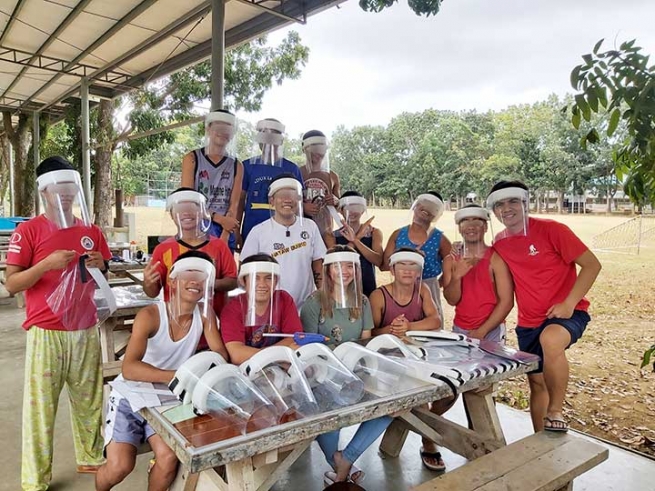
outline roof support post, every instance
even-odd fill
[[[33,119],[33,134],[32,138],[33,150],[34,170],[38,167],[40,163],[40,111],[34,111],[32,121]],[[35,181],[36,192],[34,196],[35,198],[35,216],[38,216],[40,213],[40,195],[38,191],[38,186]]]
[[[224,103],[224,67],[225,45],[225,0],[212,0],[212,53],[211,57],[212,75],[212,95],[211,110],[223,109]]]
[[[81,82],[80,91],[81,104],[82,148],[83,189],[86,203],[90,211],[92,208],[91,181],[90,150],[90,135],[89,112],[89,82],[87,78],[83,78]]]
[[[10,202],[10,216],[15,216],[16,205],[15,204],[15,198],[14,175],[14,152],[13,145],[8,141],[9,151],[9,180]]]

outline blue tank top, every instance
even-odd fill
[[[375,268],[373,264],[365,258],[362,254],[358,252],[360,256],[360,260],[362,279],[362,286],[363,294],[368,297],[376,288]],[[340,230],[334,231],[335,243],[342,245],[348,245],[349,241],[342,235]],[[363,244],[372,249],[372,233],[371,235],[365,236],[360,239]]]
[[[439,254],[439,250],[441,239],[443,232],[438,229],[434,229],[424,244],[419,247],[410,240],[409,235],[409,225],[401,228],[396,238],[395,247],[397,249],[401,247],[409,247],[413,249],[419,249],[425,253],[425,261],[422,279],[430,279],[439,276],[442,272],[442,259]]]

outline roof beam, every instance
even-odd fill
[[[303,14],[303,18],[297,18],[286,14],[286,13],[275,10],[277,9],[267,7],[263,5],[252,0],[236,0],[242,3],[269,13],[291,22],[297,22],[301,24],[306,24],[306,15]],[[283,1],[280,2],[280,8],[284,5]]]
[[[66,17],[64,20],[46,40],[39,48],[29,62],[30,64],[49,47],[70,24],[82,13],[84,9],[92,0],[81,0]],[[29,67],[24,67],[3,92],[2,95],[7,94],[16,84],[22,77]]]
[[[124,27],[143,13],[154,4],[158,0],[145,0],[141,2],[106,31],[94,42],[73,59],[64,69],[68,69],[90,54],[116,34]],[[57,74],[42,86],[25,101],[25,105],[44,91],[56,82],[64,74]]]
[[[18,0],[10,17],[5,27],[5,28],[0,36],[0,46],[5,41],[6,37],[17,18],[24,5],[26,2],[26,0]]]

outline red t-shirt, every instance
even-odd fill
[[[75,250],[80,256],[90,251],[99,251],[105,260],[110,260],[111,254],[101,229],[94,225],[88,227],[80,225],[60,230],[43,214],[19,225],[11,236],[7,259],[7,264],[22,267],[27,269],[35,265],[57,250]],[[80,330],[88,328],[95,324],[96,307],[93,298],[94,287],[86,288],[79,283],[63,302],[62,314],[54,314],[46,299],[63,283],[65,274],[74,273],[79,261],[73,260],[66,269],[48,271],[30,288],[25,291],[26,309],[26,318],[22,327],[27,330],[33,326],[51,330]],[[81,323],[65,321],[61,315],[78,319]],[[86,285],[95,285],[92,281]]]
[[[555,304],[563,302],[572,290],[577,277],[575,260],[588,250],[585,244],[565,225],[552,220],[529,218],[528,235],[510,237],[497,241],[493,247],[507,264],[513,277],[518,308],[518,326],[523,327],[539,327],[546,319],[548,309]],[[576,310],[587,310],[590,302],[584,297],[576,306]]]
[[[490,259],[494,252],[490,247],[478,262],[461,280],[461,297],[455,308],[455,316],[453,321],[454,325],[463,329],[477,329],[488,319],[497,304],[497,300],[495,288],[492,278]]]
[[[290,294],[283,290],[276,290],[275,295],[275,310],[273,314],[273,325],[269,324],[269,315],[263,315],[261,325],[256,327],[250,326],[244,326],[244,320],[247,307],[247,294],[242,294],[234,298],[227,304],[220,317],[220,325],[221,333],[224,343],[235,342],[241,342],[250,347],[261,348],[278,343],[283,338],[269,337],[262,337],[263,332],[292,334],[303,331],[297,308]]]
[[[168,275],[176,259],[182,254],[190,250],[200,251],[209,255],[213,260],[216,271],[216,279],[229,278],[237,278],[237,270],[234,258],[226,243],[218,238],[210,237],[210,239],[199,246],[193,247],[175,238],[170,238],[157,245],[153,251],[152,258],[153,263],[159,261],[160,265],[158,271],[163,282],[164,298],[168,302],[169,296]],[[213,305],[215,313],[218,317],[226,301],[227,292],[214,292],[214,296]]]

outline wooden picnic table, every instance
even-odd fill
[[[471,459],[493,452],[506,444],[492,395],[496,382],[523,374],[536,368],[536,362],[503,372],[472,379],[460,387],[474,429],[465,427],[425,410],[427,403],[452,397],[452,390],[444,383],[425,385],[384,397],[377,397],[369,394],[358,404],[198,447],[194,447],[173,422],[165,416],[170,407],[142,409],[141,413],[153,428],[175,452],[182,465],[170,491],[204,491],[269,490],[281,476],[301,455],[318,435],[386,415],[403,413],[389,428],[381,446],[382,451],[393,456],[399,453],[408,431],[415,431],[454,451]],[[189,420],[192,427],[202,431],[202,416]],[[226,479],[219,475],[214,468],[225,464]]]

